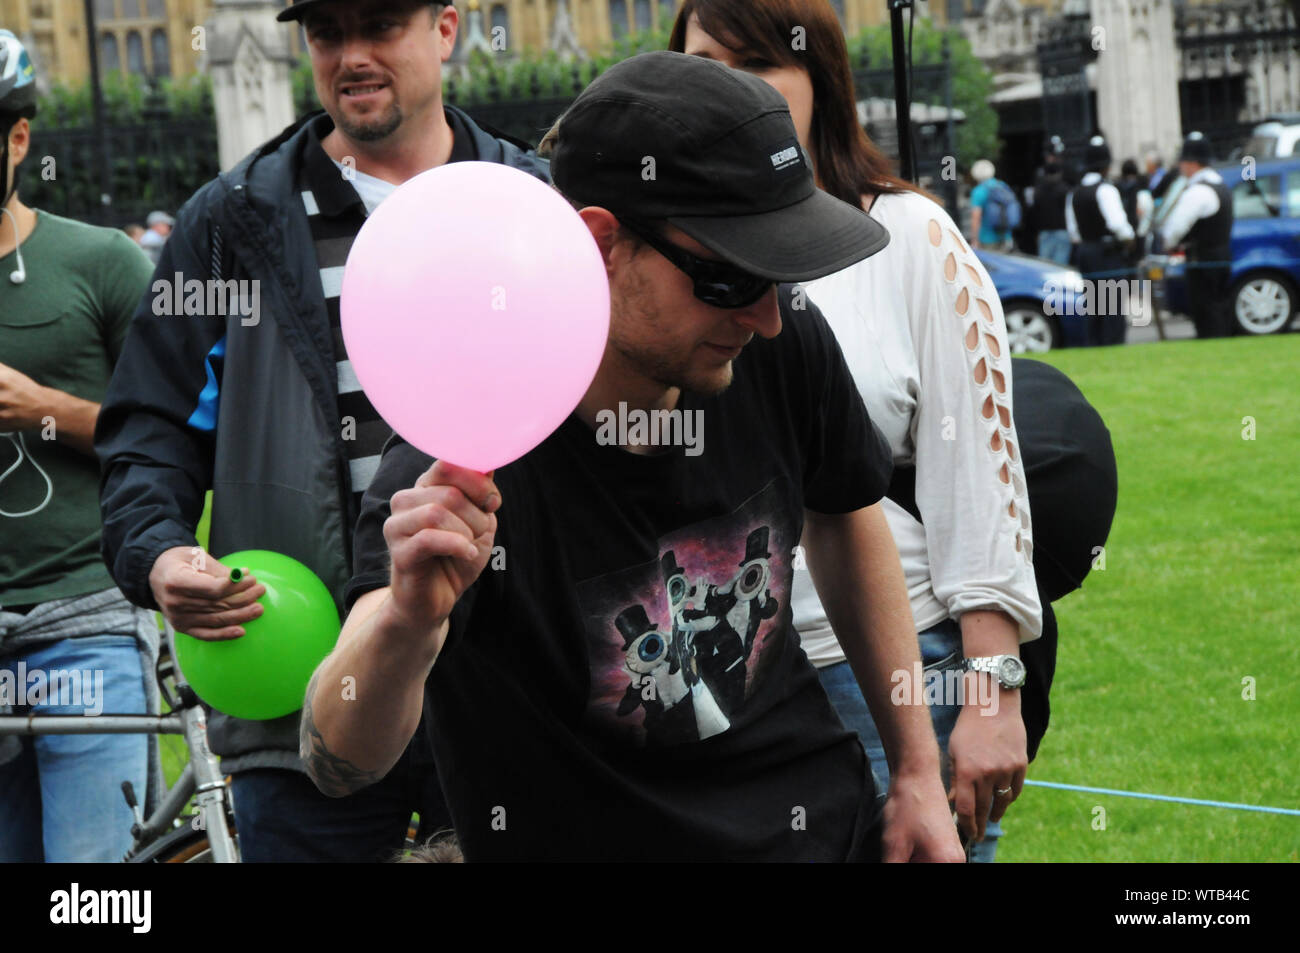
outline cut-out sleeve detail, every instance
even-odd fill
[[[990,605],[1002,608],[1019,622],[1022,642],[1041,630],[1041,612],[1032,566],[1032,522],[1012,412],[1011,363],[1002,308],[989,276],[946,215],[928,214],[917,222],[909,253],[926,259],[910,271],[918,299],[930,303],[909,315],[922,383],[913,425],[917,472],[917,501],[921,509],[933,590],[952,616]]]

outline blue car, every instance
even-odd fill
[[[976,248],[976,254],[991,276],[1005,313],[1009,347],[1013,353],[1042,352],[1065,346],[1081,346],[1086,344],[1086,318],[1077,314],[1082,309],[1074,304],[1074,296],[1083,292],[1083,276],[1076,270],[1049,260],[1021,254],[1006,254]]]
[[[1300,304],[1300,158],[1292,157],[1261,162],[1254,167],[1254,179],[1243,177],[1250,167],[1236,164],[1216,168],[1232,194],[1234,217],[1231,239],[1232,265],[1230,298],[1237,329],[1242,333],[1259,335],[1284,331],[1290,326]],[[1168,310],[1187,313],[1187,303],[1182,256],[1170,256],[1165,273],[1164,300]],[[1165,204],[1172,208],[1176,198],[1181,182],[1174,182]],[[1169,214],[1162,209],[1157,221]]]

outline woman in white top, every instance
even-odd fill
[[[812,159],[821,188],[865,210],[887,228],[892,239],[884,251],[839,273],[806,284],[807,292],[834,330],[874,422],[889,440],[896,468],[915,467],[915,501],[925,525],[887,497],[884,507],[902,559],[926,667],[958,676],[938,681],[928,673],[897,673],[893,697],[897,703],[924,703],[926,691],[963,685],[965,704],[931,705],[939,741],[950,757],[949,789],[963,834],[977,844],[971,859],[991,860],[1000,817],[1020,792],[1027,764],[1025,727],[1020,712],[1020,692],[990,674],[961,678],[965,659],[1013,656],[1042,630],[1042,614],[1033,571],[1030,513],[1011,405],[1011,367],[1002,309],[990,277],[941,205],[889,171],[887,160],[869,141],[857,121],[851,71],[840,22],[827,0],[686,0],[675,23],[670,49],[714,59],[764,78],[787,98],[801,144]],[[863,738],[881,792],[888,789],[888,767],[864,701],[806,571],[796,571],[792,607],[803,644],[841,718]]]

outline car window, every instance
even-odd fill
[[[1273,158],[1276,154],[1278,140],[1276,136],[1255,134],[1248,139],[1242,149],[1242,154],[1252,156],[1259,160]]]
[[[1289,171],[1286,175],[1286,207],[1289,217],[1300,217],[1300,169]]]
[[[1269,209],[1270,204],[1275,209],[1280,208],[1280,184],[1277,176],[1268,176],[1253,180],[1242,181],[1232,189],[1234,219],[1274,218],[1274,213]]]

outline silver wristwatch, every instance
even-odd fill
[[[1007,689],[1018,689],[1026,682],[1026,668],[1021,659],[1014,655],[1005,654],[993,656],[968,658],[964,660],[964,666],[967,671],[985,672],[996,676],[1000,685]]]

